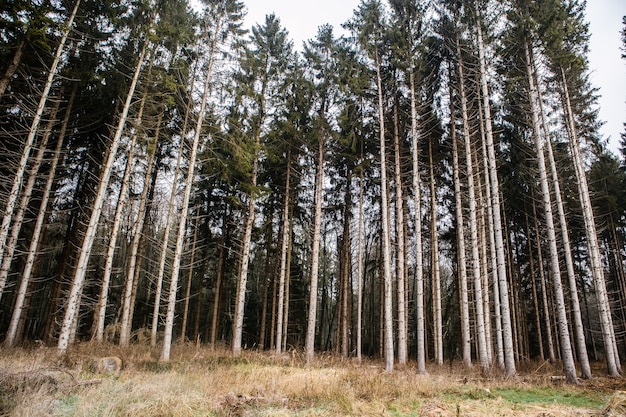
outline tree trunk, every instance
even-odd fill
[[[531,63],[535,71],[535,78],[537,93],[537,100],[541,119],[541,123],[546,139],[546,145],[547,155],[555,197],[555,201],[558,213],[562,241],[569,286],[571,305],[571,313],[573,320],[574,335],[578,353],[578,358],[581,368],[581,379],[592,379],[592,373],[589,361],[588,356],[577,286],[568,227],[560,185],[560,182],[555,161],[544,109],[542,95],[537,78],[536,68],[532,47],[530,45],[530,57]]]
[[[22,154],[4,210],[5,212],[0,229],[0,262],[5,258],[5,247],[10,225],[17,201],[30,154],[48,98],[56,72],[58,66],[68,37],[72,27],[73,21],[77,13],[81,0],[77,0],[70,16],[65,25],[65,29],[58,45],[55,56],[49,70],[47,80],[45,84],[32,122],[29,131]],[[0,279],[0,297],[1,299],[6,283],[6,279]]]
[[[277,308],[276,333],[276,338],[274,348],[277,353],[281,353],[283,336],[285,301],[285,285],[287,272],[287,254],[289,246],[290,234],[290,223],[289,219],[290,207],[290,196],[291,158],[291,147],[289,147],[287,155],[287,169],[285,183],[285,192],[283,208],[282,234],[281,239],[280,262]]]
[[[563,104],[569,136],[570,149],[572,153],[579,193],[580,202],[582,209],[592,274],[596,291],[601,327],[604,343],[608,374],[613,377],[618,377],[620,373],[620,366],[619,355],[615,348],[615,340],[611,315],[611,308],[607,292],[595,221],[588,188],[586,175],[579,147],[577,131],[572,109],[565,72],[561,67],[561,85],[563,93]]]
[[[154,167],[154,163],[162,117],[162,112],[158,119],[156,132],[147,163],[147,170],[144,177],[144,187],[142,191],[133,237],[131,244],[130,253],[122,302],[123,304],[120,331],[119,345],[126,348],[129,344],[132,325],[132,320],[136,290],[140,272],[139,251],[140,245],[142,238],[148,203],[148,196],[150,180]]]
[[[183,310],[180,341],[182,345],[185,343],[186,335],[186,330],[187,326],[192,283],[195,259],[195,254],[198,236],[197,237],[200,217],[197,213],[192,241],[188,270],[186,287],[184,301],[184,306]]]
[[[106,313],[106,307],[108,300],[108,294],[111,278],[115,251],[117,244],[118,232],[121,225],[124,208],[127,202],[131,171],[134,163],[134,154],[137,137],[137,133],[135,132],[129,145],[127,160],[121,187],[119,192],[114,219],[107,251],[104,273],[99,299],[94,315],[95,323],[92,338],[99,342],[103,342]],[[141,126],[143,112],[145,105],[146,95],[144,92],[136,120],[136,126]]]
[[[385,140],[385,125],[382,83],[381,66],[377,52],[375,61],[377,78],[378,100],[379,134],[380,155],[381,195],[382,249],[384,296],[384,348],[385,370],[392,371],[394,366],[393,314],[393,304],[391,262],[390,223],[388,209],[388,201]]]
[[[34,227],[26,261],[11,318],[5,339],[5,346],[10,347],[14,345],[17,338],[22,337],[18,331],[19,325],[23,318],[23,313],[26,309],[25,302],[29,285],[31,282],[32,272],[34,265],[43,231],[49,201],[52,195],[51,192],[53,185],[56,171],[62,152],[62,147],[69,122],[71,112],[76,94],[77,87],[75,85],[70,96],[52,160],[38,213],[36,223]]]
[[[188,169],[178,227],[178,232],[175,249],[170,283],[170,287],[164,332],[164,337],[163,346],[160,357],[160,361],[169,361],[170,357],[176,300],[180,267],[187,225],[187,218],[189,209],[189,205],[195,174],[195,169],[197,153],[205,115],[208,98],[211,90],[212,72],[215,56],[217,53],[217,36],[212,41],[209,54],[202,97],[198,115],[196,122],[189,159]],[[216,32],[220,27],[220,20],[218,20]]]
[[[432,145],[433,137],[429,142],[430,179],[431,207],[431,265],[432,287],[433,328],[434,354],[435,362],[438,366],[443,364],[443,330],[442,311],[441,288],[441,273],[439,257],[439,250],[437,204],[437,197],[435,184],[434,163]]]
[[[79,307],[78,303],[84,283],[92,247],[95,240],[97,228],[102,210],[103,203],[105,198],[109,180],[122,134],[124,130],[128,114],[133,101],[134,94],[148,46],[150,40],[146,39],[141,50],[126,100],[113,138],[109,147],[109,152],[100,181],[93,207],[93,209],[80,252],[79,259],[77,263],[69,296],[67,302],[67,306],[60,334],[57,348],[59,354],[64,354],[68,347],[73,318]]]
[[[5,92],[9,84],[12,77],[15,73],[17,69],[20,64],[25,50],[27,46],[30,41],[30,33],[29,30],[21,40],[17,46],[5,71],[3,75],[0,79],[0,100]],[[71,21],[70,24],[71,27]]]
[[[356,352],[357,360],[360,364],[362,360],[362,344],[363,312],[363,246],[364,246],[363,237],[364,226],[363,221],[363,202],[364,180],[363,166],[360,167],[359,186],[359,214],[358,221],[357,266],[357,312],[356,335]],[[361,161],[363,158],[363,151],[361,148]]]
[[[560,338],[563,364],[566,381],[574,384],[578,383],[571,344],[565,302],[562,285],[559,261],[551,199],[547,175],[544,153],[544,142],[539,123],[539,111],[537,103],[538,97],[530,57],[528,42],[524,43],[526,62],[526,69],[530,91],[529,96],[532,119],[533,135],[537,156],[537,162],[539,170],[539,179],[542,195],[548,243],[550,254],[550,262],[553,281],[553,291],[556,303],[558,321],[557,325]]]
[[[450,84],[450,111],[451,137],[453,152],[453,171],[455,203],[456,230],[457,238],[457,255],[460,310],[461,334],[461,346],[463,366],[468,369],[472,366],[471,349],[471,343],[469,311],[468,283],[467,278],[466,257],[463,209],[460,178],[459,160],[456,129],[455,112],[453,102],[453,95],[452,84]]]
[[[498,176],[491,116],[491,108],[486,69],[486,62],[480,17],[477,23],[477,39],[479,51],[479,66],[480,82],[482,93],[485,128],[486,146],[488,154],[488,161],[492,204],[491,209],[493,217],[495,246],[497,259],[497,272],[499,289],[504,361],[506,376],[513,377],[516,373],[516,367],[514,354],[510,307],[506,269],[506,265],[502,226]],[[479,6],[476,2],[476,11],[479,12]]]
[[[483,300],[483,287],[481,278],[477,212],[477,205],[475,192],[476,188],[474,181],[474,165],[473,161],[467,101],[465,90],[464,70],[459,41],[457,36],[457,53],[459,61],[458,69],[459,73],[460,91],[463,121],[463,126],[466,163],[466,169],[469,209],[470,240],[472,263],[472,272],[474,283],[474,299],[476,314],[476,333],[478,345],[478,354],[482,371],[485,375],[491,366],[488,353],[485,330],[485,316]]]
[[[223,272],[226,254],[226,249],[225,249],[227,242],[226,236],[228,232],[226,219],[227,214],[225,209],[222,225],[222,235],[219,248],[218,262],[216,272],[215,296],[214,296],[212,313],[210,337],[210,346],[213,351],[216,343],[218,328],[219,309],[221,296],[221,288],[223,277]]]
[[[405,250],[404,221],[404,200],[402,186],[402,166],[400,149],[398,112],[399,102],[395,99],[393,119],[394,123],[394,144],[395,162],[394,166],[395,178],[395,188],[396,228],[396,254],[397,258],[396,263],[397,300],[398,346],[398,364],[402,365],[406,364],[408,357],[408,330],[406,318],[405,268],[406,260]]]
[[[39,144],[39,148],[35,157],[34,157],[27,181],[22,192],[19,205],[17,206],[17,210],[13,217],[10,234],[3,249],[2,261],[0,263],[0,282],[6,283],[9,275],[11,264],[14,259],[14,255],[18,242],[19,235],[23,225],[24,219],[41,165],[42,165],[48,142],[53,128],[57,121],[56,119],[62,98],[64,88],[62,86],[59,96],[52,109],[50,114],[50,118],[44,131],[43,136]]]
[[[419,148],[418,125],[417,102],[415,87],[415,75],[412,67],[409,72],[411,97],[411,127],[412,149],[412,166],[413,172],[412,181],[414,197],[415,215],[415,272],[416,294],[415,306],[416,310],[416,319],[417,367],[418,374],[426,374],[425,359],[425,333],[424,310],[424,289],[423,266],[422,232],[421,195],[421,182],[419,168]]]
[[[312,240],[310,281],[309,290],[309,300],[307,326],[305,345],[306,363],[310,365],[314,360],[315,336],[317,309],[317,303],[319,264],[319,258],[321,234],[322,208],[323,199],[324,161],[324,151],[325,131],[322,124],[318,145],[317,169],[316,173],[313,233]],[[322,119],[324,121],[324,115],[323,102],[321,111]]]

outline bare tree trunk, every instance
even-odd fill
[[[134,94],[148,46],[150,40],[146,39],[141,50],[135,71],[117,127],[109,148],[109,152],[100,181],[88,227],[85,234],[67,303],[67,307],[60,334],[57,348],[59,354],[64,354],[68,347],[73,319],[79,307],[78,302],[82,291],[92,247],[95,240],[96,233],[111,173],[122,134],[124,130],[128,114],[133,100]]]
[[[195,259],[195,254],[197,242],[197,236],[200,217],[198,213],[195,221],[194,234],[193,234],[188,271],[184,301],[183,316],[182,314],[183,319],[181,327],[181,331],[180,342],[184,344],[186,337],[186,330],[188,319],[189,307],[191,295],[191,291],[194,267]]]
[[[225,249],[227,228],[226,221],[226,211],[224,215],[222,227],[222,235],[220,243],[217,268],[215,290],[215,294],[213,302],[210,337],[210,343],[211,349],[215,349],[216,340],[217,338],[218,324],[219,310],[221,295],[221,288],[223,277],[223,271],[226,253]]]
[[[122,313],[120,331],[119,345],[126,348],[129,344],[132,325],[132,319],[136,289],[139,277],[140,265],[138,258],[140,244],[142,237],[148,202],[148,195],[150,179],[154,168],[154,162],[162,117],[162,112],[158,121],[153,145],[150,150],[149,159],[147,163],[147,169],[144,178],[144,187],[141,195],[133,238],[131,244],[130,253],[122,302]]]
[[[283,215],[281,243],[280,260],[280,267],[278,289],[277,311],[276,332],[276,338],[274,348],[277,353],[281,353],[282,349],[285,302],[285,286],[287,271],[287,254],[289,246],[289,241],[291,236],[290,231],[290,223],[289,219],[290,207],[290,196],[291,158],[291,147],[289,147],[287,155],[287,170],[285,182],[285,194],[283,208]]]
[[[538,347],[540,355],[540,359],[543,363],[545,359],[544,346],[542,333],[541,318],[536,282],[535,262],[534,261],[533,248],[531,236],[531,230],[528,218],[528,214],[525,215],[526,224],[527,246],[529,259],[530,277],[532,285],[533,304],[535,312],[535,324],[537,329]]]
[[[484,195],[483,212],[482,216],[488,220],[482,232],[484,245],[487,245],[487,234],[488,240],[489,255],[487,257],[487,248],[483,248],[485,262],[484,269],[486,274],[490,275],[493,282],[494,318],[495,325],[496,355],[497,366],[503,370],[505,369],[503,340],[502,329],[502,317],[500,301],[500,295],[497,271],[497,258],[495,238],[493,212],[491,209],[492,205],[491,188],[486,135],[484,117],[481,101],[478,99],[479,117],[480,120],[479,127],[481,139],[481,151],[483,163],[483,167]],[[488,288],[489,276],[485,277],[486,284],[483,285]],[[493,341],[489,338],[488,342],[491,350],[493,345]]]
[[[99,299],[94,315],[95,321],[94,330],[92,338],[99,342],[103,342],[106,314],[106,305],[108,301],[108,294],[113,266],[114,255],[117,244],[118,232],[122,222],[122,216],[127,200],[131,172],[134,162],[134,155],[137,137],[137,133],[134,131],[129,147],[126,165],[121,187],[118,198],[114,219],[107,251],[104,273]],[[141,126],[142,117],[146,99],[146,95],[144,92],[136,120],[136,126]]]
[[[541,123],[546,139],[546,147],[551,176],[559,219],[563,249],[568,279],[571,304],[571,314],[573,318],[573,325],[576,344],[578,353],[578,358],[581,368],[581,379],[592,379],[592,373],[588,356],[578,292],[568,228],[558,174],[555,161],[544,109],[541,91],[537,78],[536,67],[532,50],[532,46],[530,46],[530,60],[533,67],[535,76],[537,95],[537,100],[541,119]]]
[[[30,243],[26,260],[11,319],[4,342],[6,347],[10,347],[14,345],[17,338],[21,337],[18,331],[21,320],[22,322],[28,287],[31,282],[32,272],[37,254],[46,216],[48,203],[51,197],[51,192],[53,185],[57,166],[61,157],[62,147],[69,122],[70,116],[76,93],[76,86],[74,86],[68,102],[63,121],[52,160],[38,213],[37,219],[32,234],[33,237]]]
[[[392,371],[394,367],[393,313],[393,304],[391,262],[390,224],[388,208],[387,173],[386,163],[384,109],[382,83],[381,66],[377,52],[375,62],[376,68],[378,96],[379,138],[380,151],[381,189],[382,252],[383,268],[383,277],[384,293],[382,298],[384,299],[384,347],[385,371]]]
[[[30,42],[30,32],[27,32],[25,36],[21,40],[17,46],[5,71],[3,75],[0,79],[0,100],[5,92],[8,86],[12,76],[14,75],[21,61],[28,42]]]
[[[77,13],[81,0],[77,0],[70,16],[65,25],[65,29],[58,45],[55,56],[49,70],[47,80],[45,84],[25,143],[21,158],[16,171],[12,187],[7,200],[4,211],[5,211],[0,228],[0,262],[5,256],[6,242],[15,208],[30,154],[49,95],[56,72],[59,63],[68,37],[72,27],[73,21]],[[6,283],[6,278],[0,281],[0,297],[1,299]]]
[[[478,354],[481,367],[483,373],[487,373],[491,365],[489,359],[485,331],[485,316],[483,300],[483,287],[481,278],[477,212],[477,205],[475,192],[476,188],[474,180],[474,165],[473,161],[467,101],[465,90],[464,70],[463,63],[459,41],[457,36],[457,53],[459,61],[458,71],[459,69],[461,104],[462,108],[464,140],[466,163],[466,172],[468,187],[470,239],[472,262],[472,273],[474,281],[474,299],[476,314],[476,333],[478,345]]]
[[[545,140],[541,134],[539,112],[537,102],[538,97],[530,57],[528,42],[525,42],[526,69],[530,91],[529,95],[532,118],[533,134],[537,156],[537,162],[539,170],[539,179],[543,201],[548,245],[550,252],[550,261],[553,283],[553,293],[555,297],[558,321],[557,325],[560,338],[563,364],[566,381],[574,384],[578,383],[571,344],[564,295],[562,285],[559,261],[551,199],[547,175],[543,144]]]
[[[461,332],[461,341],[462,359],[464,367],[469,368],[472,366],[471,350],[471,336],[470,331],[469,308],[468,283],[467,278],[466,256],[463,209],[460,178],[459,160],[456,129],[455,112],[453,102],[453,95],[452,84],[450,84],[450,101],[451,137],[453,152],[453,171],[455,203],[456,230],[457,238],[457,255],[460,310]]]
[[[324,165],[324,148],[325,132],[322,126],[318,143],[318,150],[317,167],[315,185],[315,195],[313,233],[312,240],[310,281],[309,290],[309,301],[307,327],[305,344],[306,364],[312,364],[314,360],[315,336],[317,309],[317,303],[319,264],[319,258],[321,234],[322,209],[323,195],[323,181],[324,177],[323,173]]]
[[[513,377],[516,373],[512,331],[510,307],[506,269],[506,262],[503,237],[499,189],[499,185],[491,116],[490,98],[488,88],[485,53],[480,18],[476,24],[478,40],[480,72],[480,81],[482,92],[486,142],[488,157],[492,204],[491,209],[493,215],[495,244],[497,259],[497,271],[499,290],[505,372],[508,377]],[[476,12],[480,10],[476,2]]]
[[[552,333],[551,316],[551,312],[548,301],[548,289],[545,277],[543,255],[540,240],[540,232],[535,201],[533,192],[531,199],[533,206],[533,214],[536,239],[536,243],[538,259],[538,264],[541,284],[542,298],[542,303],[544,314],[545,325],[547,334],[548,350],[548,355],[550,363],[556,363],[556,358],[554,344],[554,339]]]
[[[426,374],[425,359],[425,333],[424,310],[424,289],[423,266],[422,232],[421,195],[421,182],[419,168],[419,148],[418,125],[417,102],[415,87],[415,76],[412,67],[409,76],[411,95],[411,127],[412,149],[412,162],[413,174],[412,181],[414,197],[415,215],[415,255],[416,259],[415,263],[416,303],[416,319],[417,367],[417,372],[421,374]]]
[[[57,121],[56,119],[64,89],[62,87],[59,96],[54,105],[50,114],[50,118],[44,131],[43,136],[39,144],[39,148],[33,160],[27,181],[22,192],[19,205],[18,206],[11,225],[11,232],[4,247],[2,260],[0,263],[0,282],[6,283],[10,270],[21,229],[28,206],[44,157],[52,130]]]
[[[570,148],[572,153],[579,193],[579,197],[582,209],[592,274],[596,291],[598,305],[608,371],[609,376],[616,377],[620,375],[621,369],[619,354],[615,348],[616,345],[611,315],[611,308],[607,292],[595,221],[589,193],[586,175],[579,147],[579,141],[570,99],[565,71],[561,68],[561,80],[564,102],[563,106],[569,135]]]
[[[364,227],[363,220],[363,200],[364,178],[363,167],[360,167],[359,186],[359,214],[358,221],[357,266],[357,312],[356,335],[356,352],[357,360],[360,364],[362,360],[362,344],[363,310],[363,248],[364,244],[363,239],[363,231]],[[361,149],[361,159],[363,159],[363,152]]]
[[[406,306],[405,281],[405,271],[406,257],[405,253],[404,216],[404,202],[402,186],[402,171],[399,136],[398,102],[397,98],[394,107],[394,143],[395,163],[394,167],[395,175],[395,195],[396,221],[397,259],[396,267],[397,281],[398,347],[397,358],[398,356],[398,364],[402,365],[406,364],[408,357],[408,334]]]
[[[170,357],[176,300],[180,266],[182,255],[190,199],[195,175],[195,169],[197,153],[205,115],[208,98],[211,90],[212,72],[215,56],[217,53],[217,35],[211,44],[201,102],[198,115],[196,122],[189,159],[188,169],[178,228],[178,232],[174,255],[165,325],[163,347],[161,352],[160,361],[169,361]],[[221,20],[218,20],[217,26],[219,29]]]
[[[432,145],[432,137],[429,143],[430,177],[431,209],[431,265],[432,287],[433,327],[434,355],[436,365],[443,365],[443,330],[442,311],[441,288],[441,273],[439,257],[439,250],[437,204],[437,196],[435,187],[434,164]]]

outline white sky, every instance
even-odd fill
[[[610,138],[609,148],[614,152],[618,151],[620,135],[624,130],[623,125],[626,120],[626,60],[621,60],[621,43],[620,32],[622,25],[622,18],[626,13],[626,0],[587,0],[587,18],[590,23],[591,40],[589,60],[593,85],[600,88],[600,119],[606,122],[601,130],[602,138]],[[244,0],[248,11],[245,22],[248,28],[257,23],[263,23],[266,15],[272,13],[279,17],[282,24],[288,31],[296,49],[301,49],[302,42],[315,37],[319,26],[328,23],[334,26],[336,35],[342,33],[340,25],[350,18],[360,1],[356,0],[318,0],[314,1],[294,0]]]

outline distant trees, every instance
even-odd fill
[[[246,35],[241,25],[245,4],[235,0],[204,0],[194,11],[188,1],[73,2],[68,10],[55,2],[35,9],[27,2],[13,2],[2,15],[0,85],[0,332],[7,347],[40,338],[63,354],[78,340],[158,344],[165,362],[176,339],[229,345],[234,356],[246,348],[305,349],[307,363],[314,363],[317,351],[333,351],[345,357],[382,357],[387,371],[417,355],[417,372],[426,373],[427,364],[459,359],[469,368],[475,360],[486,373],[495,366],[510,378],[521,363],[536,358],[561,361],[568,382],[591,377],[591,360],[605,359],[609,375],[620,376],[626,299],[624,169],[599,141],[595,91],[588,81],[588,30],[581,1],[479,1],[440,2],[363,0],[345,25],[348,35],[338,37],[327,24],[297,52],[277,16],[269,15]]]

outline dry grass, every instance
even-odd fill
[[[301,356],[295,352],[279,356],[264,353],[246,352],[241,358],[233,358],[227,350],[212,351],[207,348],[188,345],[174,347],[170,363],[158,363],[158,350],[143,346],[135,346],[126,350],[110,345],[81,344],[63,358],[57,357],[53,349],[40,348],[28,351],[22,349],[0,350],[0,415],[17,416],[315,416],[479,416],[487,415],[514,416],[613,416],[622,411],[626,400],[611,395],[616,391],[626,389],[623,380],[597,378],[574,388],[549,379],[559,371],[540,364],[528,369],[516,381],[506,381],[496,374],[487,377],[453,366],[429,369],[429,375],[417,375],[412,366],[397,369],[391,373],[384,372],[378,362],[368,362],[358,365],[351,361],[342,361],[332,355],[319,358],[315,366],[304,367]],[[121,356],[125,367],[120,374],[96,375],[89,364],[96,356]]]

